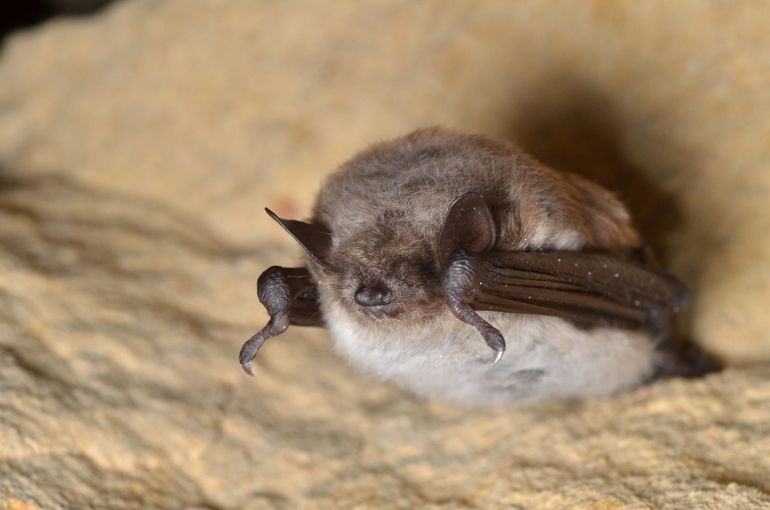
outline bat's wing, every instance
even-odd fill
[[[290,325],[323,327],[325,325],[320,310],[320,300],[317,286],[313,277],[305,267],[297,268],[280,268],[282,275],[282,283],[288,286],[290,292],[288,317]]]
[[[320,304],[317,286],[312,276],[305,267],[295,268],[285,268],[278,266],[272,266],[261,274],[257,283],[259,299],[268,311],[270,319],[267,325],[243,344],[239,357],[240,362],[243,368],[248,374],[253,375],[252,362],[262,344],[271,337],[282,334],[290,325],[309,326],[325,326],[320,311]]]
[[[684,306],[687,300],[686,288],[675,278],[651,264],[638,261],[633,256],[589,251],[531,251],[509,252],[480,250],[475,247],[490,245],[491,215],[482,196],[476,192],[462,195],[450,208],[439,241],[438,252],[442,275],[442,287],[450,308],[459,319],[476,327],[499,358],[505,349],[505,341],[499,331],[479,316],[475,311],[482,310],[561,317],[585,326],[603,326],[627,328],[647,328],[657,332],[664,331],[670,313]]]
[[[657,328],[656,319],[685,305],[687,298],[686,288],[676,278],[655,268],[610,254],[585,252],[554,251],[550,252],[490,252],[477,255],[475,266],[479,275],[474,309],[554,315],[590,325],[602,325],[633,328]]]

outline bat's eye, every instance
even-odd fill
[[[393,298],[391,291],[386,286],[380,282],[368,285],[362,285],[355,293],[355,301],[360,305],[366,307],[371,307],[388,305],[392,302]]]

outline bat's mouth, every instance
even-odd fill
[[[379,321],[398,320],[426,320],[438,316],[447,305],[444,297],[439,295],[430,295],[410,300],[395,300],[390,303],[372,306],[355,306],[355,303],[351,303],[358,311],[357,315],[367,320]]]
[[[388,304],[365,306],[358,307],[359,309],[366,317],[378,320],[397,318],[403,311],[402,307],[394,303],[386,303]]]

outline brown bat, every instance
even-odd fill
[[[310,222],[283,219],[266,210],[305,249],[308,265],[297,268],[270,267],[258,279],[258,295],[271,317],[267,325],[243,345],[239,362],[252,375],[252,360],[266,339],[284,332],[289,325],[327,326],[339,352],[357,367],[428,397],[475,404],[525,402],[551,397],[570,398],[611,393],[636,386],[657,374],[692,369],[666,349],[669,317],[687,303],[687,290],[675,277],[660,270],[641,241],[624,206],[609,192],[575,175],[556,173],[506,143],[431,128],[376,145],[348,161],[329,179],[319,194]]]

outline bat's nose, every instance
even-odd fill
[[[361,285],[355,293],[355,301],[360,305],[366,307],[382,306],[390,304],[393,299],[391,291],[383,284],[379,282],[371,285]]]

